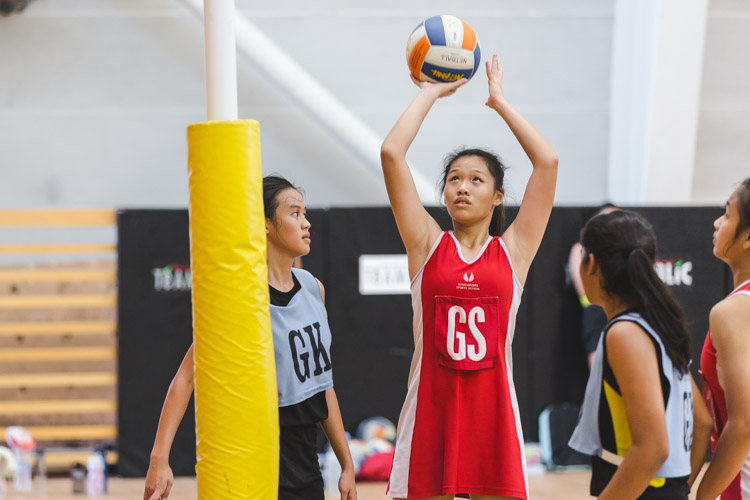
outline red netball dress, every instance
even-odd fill
[[[715,452],[719,437],[727,421],[727,414],[725,394],[719,382],[717,370],[717,354],[711,340],[711,333],[709,329],[701,355],[701,373],[703,381],[703,395],[713,419],[714,428],[711,438],[712,448]],[[750,457],[748,457],[740,472],[726,490],[721,494],[721,500],[741,500],[750,499]],[[750,295],[750,280],[742,284],[728,295],[743,294]]]
[[[407,396],[400,415],[394,460],[387,494],[392,497],[415,498],[452,494],[482,494],[528,498],[523,438],[512,375],[511,345],[522,288],[512,268],[507,248],[499,237],[490,237],[473,261],[466,261],[461,254],[460,245],[452,232],[443,232],[430,251],[425,264],[411,282],[415,350],[410,371]]]

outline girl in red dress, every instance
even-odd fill
[[[502,117],[534,166],[517,217],[507,230],[503,229],[504,166],[496,155],[481,149],[464,149],[447,156],[441,182],[446,208],[453,221],[453,231],[444,232],[421,204],[405,156],[423,121],[437,99],[454,93],[466,80],[449,83],[415,82],[421,89],[385,139],[381,151],[382,166],[390,202],[407,253],[413,303],[415,351],[410,371],[407,396],[401,414],[388,496],[399,498],[448,498],[468,494],[472,499],[528,498],[523,439],[512,376],[511,343],[524,282],[547,225],[553,203],[557,174],[558,156],[537,131],[506,101],[501,88],[502,68],[495,55],[486,65],[489,93],[486,105]]]
[[[750,178],[746,178],[732,194],[726,204],[725,213],[714,222],[713,254],[730,266],[733,275],[734,291],[713,307],[710,313],[708,334],[702,351],[701,362],[704,398],[713,416],[714,432],[712,436],[713,458],[700,484],[697,495],[698,500],[714,500],[720,493],[722,500],[750,500]]]

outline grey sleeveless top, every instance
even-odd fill
[[[333,386],[330,349],[331,343],[331,335],[326,311],[316,279],[307,271],[293,268],[292,271],[302,287],[285,307],[270,305],[270,315],[274,346],[279,407],[289,406],[305,400],[312,396]]]
[[[662,381],[662,391],[665,397],[665,418],[670,454],[657,473],[656,478],[673,478],[687,476],[691,473],[690,461],[693,421],[692,387],[690,373],[682,374],[673,364],[665,349],[660,337],[638,312],[626,312],[615,317],[608,323],[599,339],[595,357],[586,388],[585,396],[578,424],[569,442],[570,447],[585,454],[598,456],[615,465],[619,465],[627,451],[619,445],[622,440],[629,446],[630,437],[621,397],[607,382],[604,377],[605,351],[604,344],[607,330],[617,321],[634,321],[650,336],[657,347],[657,358],[660,365],[660,377]],[[607,443],[603,437],[614,433],[615,442]],[[607,407],[605,419],[599,417],[603,407]],[[610,428],[604,433],[599,425],[606,425]]]

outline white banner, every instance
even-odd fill
[[[359,291],[361,295],[387,295],[410,294],[410,281],[408,271],[408,263],[406,254],[393,254],[389,255],[359,255]]]

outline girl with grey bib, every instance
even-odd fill
[[[274,347],[279,408],[280,443],[279,500],[324,500],[323,482],[318,463],[316,444],[318,423],[322,427],[342,468],[339,485],[342,500],[356,500],[354,469],[332,380],[331,335],[324,303],[325,291],[323,285],[307,271],[293,268],[294,259],[310,253],[310,224],[305,215],[305,203],[298,189],[285,179],[277,176],[268,176],[263,179],[263,187],[271,325]],[[173,474],[168,462],[171,445],[192,393],[194,384],[193,346],[191,345],[170,387],[163,408],[147,474],[144,500],[167,499],[173,483]]]

